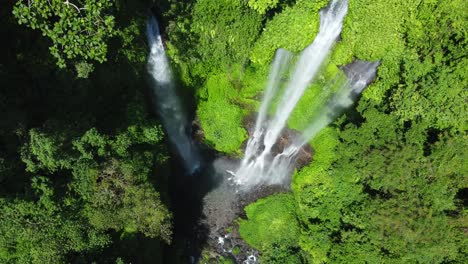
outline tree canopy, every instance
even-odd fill
[[[221,155],[238,158],[248,136],[247,127],[259,106],[272,60],[277,49],[282,48],[297,54],[313,41],[319,29],[319,11],[329,3],[325,0],[136,0],[15,0],[0,3],[0,33],[3,37],[0,61],[0,263],[150,263],[167,261],[163,246],[174,242],[174,221],[168,183],[177,161],[170,158],[166,135],[153,109],[145,70],[148,48],[145,35],[145,22],[149,13],[157,15],[165,47],[182,95],[193,94],[195,122],[203,132],[200,140]],[[245,215],[233,223],[246,243],[259,252],[261,263],[467,263],[468,247],[467,241],[468,139],[467,79],[468,8],[465,0],[350,0],[341,35],[315,80],[305,92],[288,122],[289,129],[303,130],[333,91],[333,78],[342,76],[341,67],[356,60],[380,61],[376,80],[366,88],[355,105],[309,142],[313,155],[311,163],[293,173],[290,192],[270,195],[245,207]],[[231,263],[229,258],[221,258],[219,263]]]

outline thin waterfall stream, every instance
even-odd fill
[[[190,124],[188,120],[186,112],[176,92],[171,68],[164,47],[156,18],[153,16],[147,20],[147,37],[150,48],[150,52],[148,60],[148,71],[152,79],[151,88],[155,102],[155,107],[162,121],[170,141],[175,148],[189,174],[193,173],[200,167],[200,159],[198,151],[191,138],[191,131]]]

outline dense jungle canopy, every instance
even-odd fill
[[[168,188],[173,160],[166,135],[149,98],[146,64],[148,49],[145,33],[146,20],[151,11],[158,17],[166,49],[183,95],[193,97],[196,119],[203,132],[202,142],[221,155],[239,159],[248,134],[245,122],[257,109],[275,51],[281,47],[297,54],[313,41],[319,29],[319,11],[329,4],[327,0],[7,0],[0,3],[1,36],[0,77],[0,263],[162,263],[167,260],[166,245],[174,244],[172,203]],[[244,241],[260,253],[260,263],[468,263],[468,257],[468,134],[468,2],[464,0],[351,0],[341,35],[318,78],[306,92],[288,122],[289,128],[299,130],[304,128],[323,98],[318,91],[346,64],[355,60],[380,61],[376,79],[363,93],[358,102],[312,140],[313,161],[293,175],[290,192],[276,194],[259,200],[245,207],[246,216],[234,223]],[[218,263],[231,263],[225,259],[219,259]]]

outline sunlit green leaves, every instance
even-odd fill
[[[254,11],[248,8],[244,1],[234,0],[221,0],[217,1],[205,0],[199,0],[194,8],[191,31],[198,36],[198,43],[196,50],[200,57],[200,63],[196,69],[198,73],[204,76],[211,71],[220,69],[221,68],[225,69],[235,64],[242,65],[247,63],[250,50],[253,43],[257,37],[261,26],[261,16]]]
[[[300,231],[295,212],[295,205],[294,200],[291,194],[278,194],[257,201],[245,208],[248,219],[242,219],[239,223],[239,230],[240,234],[245,241],[257,249],[263,251],[262,260],[268,263],[302,263],[298,246],[298,239]]]
[[[226,74],[221,73],[216,75],[213,74],[206,82],[202,89],[200,89],[200,96],[201,101],[199,105],[197,113],[201,124],[204,130],[204,134],[206,142],[218,150],[227,153],[237,153],[242,143],[247,137],[247,133],[242,125],[245,111],[237,101],[238,95],[238,91],[233,84],[236,80],[230,80]]]
[[[65,258],[66,254],[75,253],[88,250],[98,250],[109,244],[109,237],[103,233],[95,230],[88,224],[86,220],[78,215],[69,215],[62,206],[54,201],[52,189],[50,182],[43,177],[33,178],[32,188],[36,191],[39,201],[37,202],[19,199],[12,200],[0,198],[0,210],[2,213],[0,216],[0,262],[5,263],[62,263],[66,261]]]
[[[269,9],[273,8],[278,4],[279,0],[249,0],[248,3],[249,7],[250,7],[257,11],[258,13],[263,14]]]
[[[107,40],[116,34],[114,16],[110,14],[113,5],[113,1],[94,0],[67,1],[57,0],[41,0],[29,1],[21,0],[16,3],[13,13],[20,24],[23,24],[31,28],[40,30],[42,34],[50,39],[52,43],[50,50],[51,54],[57,59],[58,66],[65,67],[68,61],[75,60],[104,62],[106,60],[107,48]]]
[[[51,136],[32,128],[29,133],[29,143],[22,147],[22,160],[25,162],[27,170],[31,172],[37,172],[40,168],[50,172],[54,172],[60,169],[69,168],[71,164],[71,160],[63,155],[63,151],[65,150],[61,136]]]
[[[284,48],[290,51],[297,52],[301,51],[306,47],[311,44],[315,36],[318,32],[319,26],[319,16],[318,11],[326,5],[326,1],[303,1],[291,7],[287,7],[279,14],[273,17],[272,20],[268,21],[262,31],[260,38],[255,43],[250,55],[250,60],[255,63],[266,65],[272,60],[274,53],[278,48]]]

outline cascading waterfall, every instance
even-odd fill
[[[237,171],[232,173],[234,182],[245,189],[248,189],[259,184],[281,184],[293,170],[296,158],[300,149],[306,144],[322,129],[332,122],[341,110],[352,105],[358,94],[374,79],[378,62],[356,62],[349,70],[348,79],[316,116],[302,134],[297,138],[279,154],[273,157],[272,148],[279,138],[293,110],[305,91],[313,80],[341,31],[343,20],[347,12],[348,0],[333,0],[328,7],[320,12],[320,30],[313,43],[302,52],[296,65],[291,78],[284,92],[274,115],[269,121],[266,117],[270,105],[278,91],[279,81],[287,68],[291,57],[287,51],[281,49],[277,51],[272,66],[265,94],[260,107],[254,131],[246,146],[245,155]]]
[[[265,175],[269,175],[266,182],[268,184],[279,184],[284,181],[284,177],[288,175],[292,172],[296,157],[303,146],[309,142],[313,138],[324,128],[328,125],[341,113],[343,109],[347,108],[352,105],[357,97],[376,76],[376,72],[379,62],[370,62],[358,61],[348,65],[348,79],[339,89],[324,107],[320,110],[320,114],[315,117],[307,128],[303,131],[301,135],[285,148],[282,153],[276,155],[270,165],[268,170]]]
[[[266,91],[260,107],[253,135],[253,137],[248,141],[246,149],[244,158],[242,161],[242,166],[246,166],[248,161],[250,161],[262,144],[261,140],[264,132],[264,127],[263,127],[267,117],[268,108],[276,93],[279,87],[280,81],[281,76],[283,76],[292,57],[291,53],[283,49],[279,49],[276,53],[274,61],[272,67],[267,85]]]
[[[172,73],[159,30],[157,19],[153,16],[147,20],[147,36],[150,47],[150,52],[148,60],[148,71],[154,82],[151,88],[156,102],[155,107],[160,116],[170,141],[175,147],[189,173],[193,173],[200,165],[199,154],[190,137],[191,131],[188,120],[179,98],[176,93]]]
[[[348,0],[333,0],[329,6],[320,12],[320,25],[319,32],[312,44],[305,49],[300,56],[290,81],[277,108],[276,113],[272,120],[265,121],[265,113],[271,101],[272,94],[277,90],[275,85],[268,86],[265,98],[263,101],[260,111],[259,119],[252,137],[247,144],[246,154],[238,170],[234,174],[234,180],[237,184],[247,186],[252,186],[264,181],[269,177],[266,173],[270,167],[272,159],[271,150],[273,146],[277,141],[286,124],[286,123],[294,108],[313,79],[320,68],[331,48],[341,32],[343,20],[347,12]],[[277,83],[278,73],[277,67],[282,68],[286,62],[281,52],[276,55],[270,77],[269,83]]]

